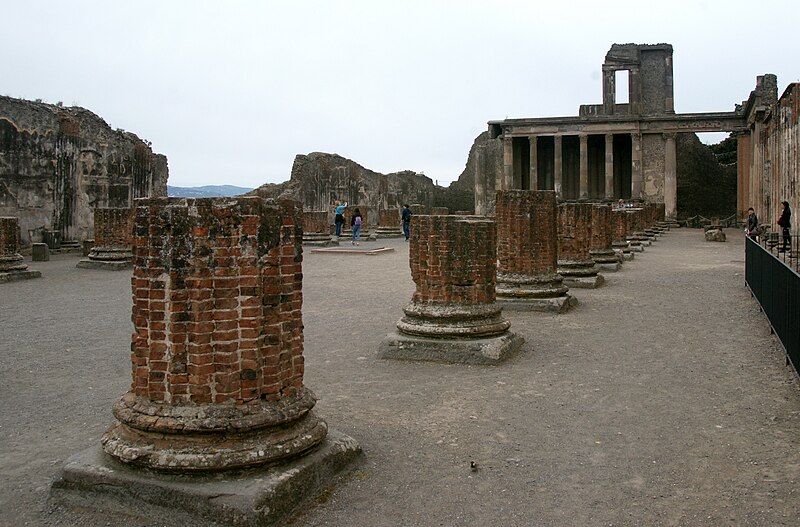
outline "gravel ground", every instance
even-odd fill
[[[671,231],[617,273],[606,274],[607,284],[598,290],[572,290],[581,306],[567,314],[508,313],[513,329],[527,340],[520,354],[500,366],[462,366],[376,360],[378,342],[393,328],[414,289],[407,262],[408,247],[401,239],[381,242],[397,251],[374,256],[306,254],[304,263],[306,384],[319,395],[318,411],[331,427],[357,438],[366,454],[358,467],[292,519],[293,526],[676,525],[798,525],[800,510],[800,387],[765,319],[743,283],[743,241],[734,231],[726,244],[705,242],[701,231],[681,229]],[[0,525],[156,526],[189,524],[191,520],[173,511],[112,509],[108,504],[90,503],[74,512],[47,503],[48,488],[68,456],[97,442],[111,420],[110,405],[129,387],[130,273],[75,269],[78,256],[55,255],[50,262],[30,263],[44,278],[0,286]]]

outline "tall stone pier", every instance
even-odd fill
[[[498,266],[496,291],[497,301],[506,309],[541,311],[563,313],[578,302],[568,293],[569,288],[563,283],[563,279],[557,272],[558,241],[557,234],[557,197],[554,191],[513,190],[509,191],[498,191],[496,197],[496,215],[498,242],[497,250]]]
[[[586,288],[596,288],[604,283],[604,278],[598,274],[598,269],[590,255],[592,216],[593,204],[572,202],[558,204],[558,234],[559,240],[558,273],[563,276],[565,282],[569,287]]]
[[[496,301],[496,223],[483,217],[469,217],[437,215],[414,216],[409,248],[411,273],[416,286],[411,302],[403,310],[405,315],[397,324],[397,331],[388,335],[380,344],[378,357],[390,359],[423,360],[443,362],[492,364],[500,362],[519,349],[524,339],[509,331],[511,323],[503,317],[501,307]]]
[[[590,256],[600,270],[615,272],[620,269],[620,258],[614,251],[612,245],[613,240],[611,219],[612,215],[611,207],[608,205],[596,205],[592,205],[591,220],[591,231]]]
[[[29,270],[27,265],[24,261],[24,257],[19,253],[20,249],[20,234],[19,221],[17,217],[0,217],[0,283],[41,277],[40,271]]]
[[[127,208],[95,208],[94,213],[94,237],[95,243],[89,253],[88,258],[78,262],[77,267],[81,268],[111,270],[122,270],[131,268],[133,264],[132,260],[133,226],[133,209]]]
[[[255,197],[137,200],[135,227],[135,264],[132,281],[134,329],[131,348],[132,382],[130,391],[114,404],[113,411],[117,421],[101,438],[105,458],[92,451],[79,454],[66,466],[60,487],[86,487],[90,481],[95,492],[103,492],[104,484],[128,490],[155,504],[185,507],[193,513],[238,524],[273,523],[359,453],[358,445],[347,436],[329,432],[326,423],[314,413],[315,396],[304,384],[302,304],[302,216],[298,204],[269,202]],[[268,469],[232,474],[223,478],[209,476],[184,479],[157,475],[160,471],[172,474],[212,473],[270,465]]]
[[[324,210],[318,211],[303,211],[303,244],[317,246],[326,246],[334,244],[338,245],[338,242],[333,242],[331,234],[331,223],[328,212]]]

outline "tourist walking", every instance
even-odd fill
[[[343,214],[348,204],[346,202],[342,205],[340,201],[335,201],[335,232],[337,237],[341,236],[342,227],[344,223],[344,218]]]
[[[782,201],[783,209],[777,223],[782,229],[783,245],[779,252],[785,252],[789,250],[791,246],[790,234],[791,218],[791,210],[788,201]]]
[[[363,220],[359,208],[355,208],[353,214],[351,218],[352,238],[352,245],[359,245],[362,224]]]
[[[412,211],[410,209],[408,204],[404,204],[402,212],[402,222],[403,230],[405,238],[405,241],[408,241],[410,236],[410,223],[412,215]]]
[[[758,225],[758,220],[754,210],[751,206],[748,210],[748,215],[746,221],[746,227],[745,231],[747,236],[754,238],[756,237]]]

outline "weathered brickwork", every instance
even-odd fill
[[[303,233],[329,233],[330,229],[329,215],[328,211],[303,211]]]
[[[593,205],[591,211],[591,236],[590,251],[606,251],[611,249],[612,240],[611,207],[607,205]]]
[[[301,211],[296,203],[269,203],[259,198],[180,199],[157,198],[137,201],[135,224],[135,264],[133,279],[132,389],[114,407],[115,416],[122,422],[104,437],[106,451],[124,460],[164,469],[206,470],[262,463],[308,448],[325,437],[325,423],[309,414],[315,398],[303,385],[302,278]],[[221,447],[213,456],[215,433],[226,435],[231,430],[264,432],[259,452],[253,454],[252,445],[230,454]],[[291,427],[304,435],[289,447],[277,447],[270,428]],[[150,433],[174,434],[166,446]],[[190,441],[182,439],[183,434],[201,434]],[[198,444],[208,449],[200,455]]]
[[[130,208],[96,208],[94,211],[94,238],[96,247],[123,248],[131,248],[133,241],[133,210]]]
[[[556,272],[558,253],[558,243],[556,223],[557,203],[555,191],[498,191],[496,198],[496,217],[498,233],[498,273],[509,274],[517,273],[531,276]]]
[[[626,242],[628,232],[627,229],[627,214],[624,209],[614,209],[611,215],[612,237],[612,241],[615,243]]]
[[[589,253],[591,242],[592,204],[584,203],[561,203],[558,207],[558,218],[559,260],[584,262],[591,261]]]
[[[412,302],[431,304],[457,304],[468,305],[489,304],[495,302],[496,264],[496,224],[492,221],[467,219],[454,216],[415,216],[410,241],[410,263],[412,278],[417,286]]]
[[[401,219],[400,210],[396,209],[386,209],[384,210],[380,210],[378,220],[379,226],[384,227],[391,227],[396,228],[400,225]]]
[[[432,215],[448,215],[450,210],[446,207],[432,207],[430,211],[431,216]]]
[[[348,231],[351,227],[351,219],[357,208],[362,216],[362,234],[369,229],[372,220],[370,217],[369,206],[365,205],[349,205],[345,210],[343,215],[345,220],[344,228]]]
[[[509,331],[511,323],[502,316],[502,308],[496,301],[496,223],[486,218],[445,215],[420,215],[414,217],[409,244],[409,259],[412,278],[416,287],[411,302],[403,309],[404,315],[397,323],[397,332],[390,334],[381,342],[378,355],[382,358],[467,363],[498,363],[521,347],[523,339]]]
[[[10,281],[40,277],[41,273],[38,271],[28,270],[27,264],[25,264],[23,256],[19,253],[20,247],[20,234],[19,219],[16,217],[0,217],[0,283]]]
[[[496,294],[504,308],[539,311],[564,312],[571,306],[568,287],[563,284],[563,278],[557,274],[558,243],[556,222],[557,210],[557,200],[555,191],[534,191],[514,190],[497,192],[495,201],[498,236],[498,266]]]

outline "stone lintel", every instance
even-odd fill
[[[336,475],[350,469],[362,452],[355,439],[330,429],[326,438],[317,448],[305,455],[285,463],[262,468],[229,473],[223,478],[213,475],[171,475],[133,469],[105,454],[99,444],[70,457],[50,491],[51,501],[69,507],[96,507],[107,511],[109,502],[121,507],[141,509],[142,502],[158,508],[177,509],[197,518],[237,525],[280,525],[303,502],[314,497],[333,483]]]
[[[494,337],[473,339],[465,338],[452,338],[444,339],[420,337],[406,334],[397,331],[388,334],[379,345],[378,358],[387,359],[436,362],[462,364],[484,364],[488,365],[497,364],[507,359],[517,352],[524,342],[523,338],[510,331]]]

